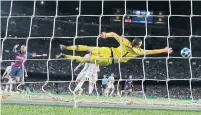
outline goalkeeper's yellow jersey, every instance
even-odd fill
[[[118,35],[115,33],[111,32],[106,34],[106,37],[114,37],[120,44],[120,46],[116,48],[112,48],[113,54],[114,59],[115,57],[115,63],[122,62],[126,62],[131,59],[136,58],[134,57],[145,55],[143,54],[147,55],[154,54],[159,54],[165,52],[166,49],[162,49],[150,50],[146,50],[139,48],[132,47],[132,45],[130,41],[129,40]]]

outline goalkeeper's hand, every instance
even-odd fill
[[[107,38],[106,33],[107,32],[102,32],[100,35],[101,38],[106,39]]]
[[[165,50],[165,52],[171,54],[173,51],[173,49],[171,48],[166,47]]]

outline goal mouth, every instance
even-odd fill
[[[2,25],[1,33],[0,66],[2,77],[0,94],[3,103],[43,104],[66,105],[77,107],[89,106],[92,107],[110,107],[133,108],[184,109],[195,110],[201,110],[201,84],[201,55],[199,51],[201,41],[199,33],[198,21],[200,16],[195,9],[198,7],[192,0],[188,2],[175,2],[170,0],[163,3],[158,3],[147,0],[142,2],[132,1],[109,2],[104,0],[90,3],[82,0],[61,2],[60,0],[56,0],[52,2],[36,0],[24,3],[12,0],[10,1],[2,1],[1,17]],[[186,7],[190,11],[183,10],[182,12],[178,11],[178,4]],[[137,42],[132,47],[132,40],[137,37]],[[157,6],[164,6],[164,10]],[[91,10],[89,6],[93,6]],[[116,6],[120,8],[112,8]],[[21,50],[27,50],[22,52]]]

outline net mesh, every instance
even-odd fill
[[[142,37],[144,41],[143,44],[145,51],[147,41],[152,38],[158,38],[165,39],[168,48],[171,45],[170,41],[174,38],[184,38],[188,39],[190,49],[192,49],[192,38],[198,38],[199,36],[193,34],[192,22],[192,18],[198,16],[193,14],[193,5],[192,0],[190,2],[190,6],[191,10],[190,15],[173,15],[171,7],[171,1],[169,0],[169,15],[164,15],[167,19],[167,36],[162,36],[150,35],[148,31],[149,27],[147,21],[148,17],[156,17],[159,15],[153,15],[145,14],[145,36],[127,36],[125,31],[127,26],[124,21],[126,16],[128,16],[127,11],[127,0],[124,1],[124,11],[123,15],[104,15],[104,0],[101,1],[101,15],[85,15],[81,14],[82,5],[83,1],[79,0],[77,10],[78,8],[78,15],[66,15],[60,16],[58,10],[58,5],[60,1],[56,0],[55,10],[55,14],[50,16],[41,14],[36,14],[37,8],[37,1],[34,1],[33,9],[29,16],[27,15],[19,15],[14,13],[13,8],[16,6],[13,6],[14,1],[10,2],[9,16],[2,16],[2,20],[4,18],[6,19],[5,32],[5,37],[1,38],[1,47],[3,54],[1,54],[1,69],[5,69],[6,64],[2,65],[5,62],[10,62],[15,60],[8,58],[3,58],[6,54],[7,47],[9,47],[6,43],[10,40],[16,40],[15,43],[9,44],[12,45],[19,43],[25,42],[29,50],[29,46],[33,47],[34,40],[42,39],[47,40],[43,43],[49,43],[48,47],[44,46],[41,48],[48,48],[48,51],[44,52],[48,54],[47,58],[31,59],[27,59],[22,63],[29,65],[28,69],[29,69],[35,66],[34,63],[42,63],[43,71],[47,76],[45,81],[24,81],[19,85],[17,87],[18,90],[23,91],[19,88],[25,83],[30,85],[27,87],[37,87],[33,84],[38,84],[39,89],[47,94],[52,98],[57,97],[58,99],[62,98],[63,99],[67,97],[63,96],[57,96],[52,92],[51,85],[55,87],[60,91],[68,88],[71,93],[73,92],[75,86],[74,77],[76,73],[73,70],[78,63],[72,60],[68,62],[70,60],[60,59],[56,59],[52,56],[59,52],[59,50],[54,48],[59,46],[55,42],[58,38],[62,44],[62,42],[73,45],[77,45],[80,43],[86,43],[88,39],[95,39],[96,47],[99,47],[102,41],[101,42],[95,34],[86,34],[90,36],[83,36],[78,33],[86,30],[85,29],[84,26],[80,26],[80,18],[89,17],[96,17],[99,21],[97,35],[101,34],[102,31],[104,31],[104,25],[103,21],[105,16],[106,17],[118,16],[122,17],[122,29],[121,36],[126,38],[137,37]],[[167,57],[163,55],[158,57],[144,55],[143,57],[138,57],[127,63],[136,63],[136,65],[130,64],[124,64],[120,63],[112,67],[102,67],[100,72],[98,81],[100,82],[102,79],[103,72],[107,73],[107,69],[111,70],[117,70],[115,74],[118,76],[115,83],[115,86],[117,97],[108,99],[104,98],[104,101],[109,100],[108,102],[113,102],[114,99],[116,103],[120,99],[123,103],[124,98],[120,94],[121,87],[121,82],[126,80],[129,78],[123,77],[128,75],[128,70],[131,74],[135,73],[137,77],[131,78],[135,82],[134,85],[133,97],[129,97],[129,101],[131,99],[139,100],[141,103],[144,101],[153,103],[147,98],[151,95],[165,95],[165,97],[169,101],[164,103],[171,102],[171,98],[172,99],[179,96],[170,96],[173,95],[181,95],[175,91],[179,90],[177,86],[173,87],[172,85],[170,88],[170,82],[178,81],[183,82],[188,82],[189,85],[182,87],[185,93],[183,95],[187,94],[192,101],[196,101],[192,92],[199,91],[192,88],[192,84],[193,80],[200,80],[200,77],[193,77],[194,73],[199,71],[201,69],[195,70],[193,66],[197,64],[192,64],[195,59],[199,61],[200,57],[198,56],[192,56],[187,59],[183,59],[182,57],[178,56],[172,56],[168,53]],[[171,34],[170,21],[171,17],[188,17],[190,20],[190,35],[181,36],[177,35],[176,36]],[[15,37],[10,37],[9,33],[12,26],[18,26],[13,19],[17,19],[24,18],[30,18],[30,23],[28,27],[26,27],[29,31],[27,37],[23,38]],[[177,61],[183,63],[188,63],[189,71],[185,69],[181,70],[186,72],[191,77],[183,78],[171,78],[175,75],[170,74],[176,66]],[[70,31],[74,31],[75,35],[61,35],[59,32],[63,29],[58,27],[59,23],[69,23],[74,23],[69,20],[75,19],[75,26],[74,30],[67,30]],[[54,64],[60,65],[59,69],[66,69],[66,74],[69,73],[71,74],[71,80],[60,80],[56,77],[54,77],[55,73],[62,74],[55,72]],[[101,89],[96,84],[95,87],[96,95],[94,100],[93,97],[87,98],[85,100],[89,101],[96,101],[104,97],[99,97],[99,93]],[[165,68],[165,72],[162,72],[163,75],[157,75],[149,68],[155,67],[159,70],[161,68]],[[43,21],[52,22],[52,28],[51,32],[48,25],[38,27],[37,23],[45,22]],[[74,100],[74,104],[76,107],[76,102],[85,98],[82,97],[76,98],[77,95],[73,95],[74,98],[69,98]],[[44,34],[43,36],[33,35],[38,32],[34,28],[40,29]],[[152,81],[155,85],[150,85],[149,89],[146,86],[148,81]],[[146,0],[146,11],[149,12],[149,2],[150,1]],[[74,56],[79,55],[74,49],[74,51],[70,53]],[[40,99],[48,98],[39,94]],[[66,21],[57,20],[61,18],[67,19],[70,21],[65,20]],[[69,65],[70,63],[70,70],[63,67]],[[154,64],[160,63],[159,66],[153,66],[153,62]],[[161,77],[148,77],[151,76],[163,76]],[[84,88],[89,87],[85,83]],[[159,62],[154,62],[154,60],[159,60]],[[149,93],[147,90],[154,91]],[[137,15],[128,15],[131,16],[139,16]],[[98,24],[92,23],[93,26]],[[63,28],[64,32],[67,29]],[[82,38],[82,41],[77,41]],[[22,30],[22,28],[16,28],[18,29]],[[29,44],[31,40],[33,43]],[[188,59],[188,62],[184,61]],[[41,73],[41,70],[37,71]],[[40,69],[42,67],[37,67]],[[87,23],[85,26],[87,27]],[[60,36],[58,37],[58,33]],[[64,42],[65,40],[68,42]],[[35,95],[32,97],[33,99]],[[23,76],[24,79],[24,73]]]

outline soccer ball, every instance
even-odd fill
[[[190,49],[185,47],[185,48],[182,49],[181,52],[182,57],[190,57],[191,56],[191,52]]]

